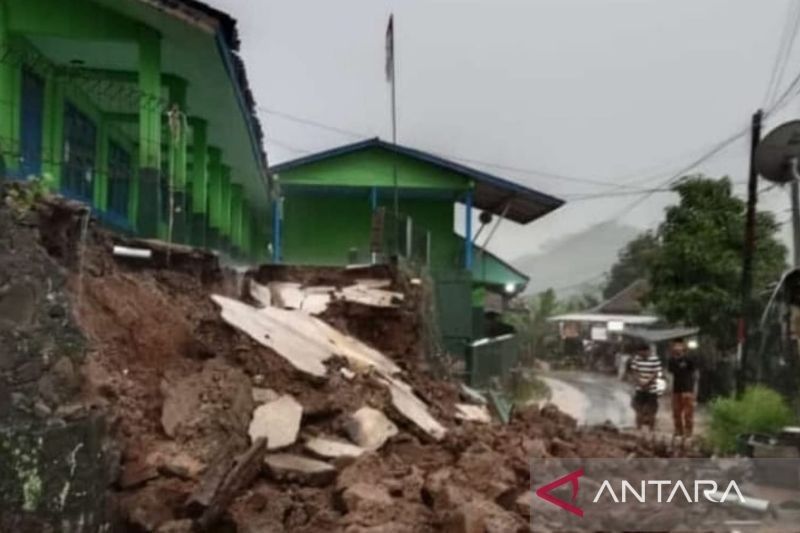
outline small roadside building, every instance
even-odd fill
[[[482,245],[505,220],[520,224],[528,224],[560,207],[564,202],[558,198],[430,153],[373,138],[275,165],[270,170],[276,200],[273,215],[273,258],[275,262],[312,265],[342,265],[380,261],[395,257],[426,268],[435,281],[438,316],[444,345],[451,353],[464,354],[484,333],[485,305],[488,297],[491,307],[501,311],[505,302],[525,289],[529,278],[498,257],[484,250]],[[456,203],[463,206],[463,216],[456,217]]]
[[[132,234],[212,247],[244,260],[266,259],[269,239],[269,189],[260,128],[242,62],[237,52],[239,42],[233,18],[196,0],[0,0],[0,178],[20,180],[40,179],[52,190],[87,203],[102,222]]]

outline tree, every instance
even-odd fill
[[[611,268],[606,286],[603,290],[603,296],[607,299],[612,297],[639,279],[649,277],[652,264],[659,250],[659,243],[657,235],[650,230],[641,234],[632,240],[619,252],[617,261]]]
[[[731,349],[736,343],[736,323],[740,314],[741,256],[744,244],[745,203],[732,195],[731,184],[728,178],[716,180],[699,175],[685,178],[673,188],[680,196],[680,204],[667,208],[665,221],[659,226],[660,247],[653,259],[650,278],[651,288],[650,299],[660,314],[670,321],[700,327],[702,332],[715,341],[716,348],[722,351]],[[779,226],[771,213],[757,212],[756,246],[753,267],[753,293],[759,294],[780,277],[786,263],[786,250],[776,237]]]
[[[519,333],[521,348],[527,359],[535,357],[541,357],[545,351],[546,337],[553,330],[553,326],[546,319],[561,312],[561,307],[558,301],[554,290],[551,288],[530,297],[527,301],[527,312],[521,315],[514,313],[507,316],[506,320],[516,328]]]

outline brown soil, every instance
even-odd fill
[[[45,242],[58,242],[58,256],[70,273],[70,291],[75,316],[89,343],[90,352],[84,365],[83,401],[108,412],[111,434],[121,450],[120,474],[109,489],[126,531],[185,531],[194,517],[185,505],[188,497],[197,488],[203,468],[214,464],[218,457],[243,452],[249,444],[247,428],[253,408],[250,386],[269,388],[281,394],[292,394],[304,407],[301,435],[327,434],[344,436],[345,416],[366,404],[384,410],[402,430],[379,451],[339,465],[334,482],[321,485],[301,480],[277,481],[264,474],[235,500],[215,531],[265,532],[294,531],[526,531],[527,520],[515,501],[530,488],[529,460],[536,456],[589,457],[665,456],[669,453],[609,428],[577,429],[574,421],[553,408],[531,408],[516,413],[508,426],[461,423],[452,416],[460,392],[456,383],[433,378],[427,371],[420,343],[420,316],[416,308],[418,287],[407,284],[396,271],[385,269],[366,274],[388,276],[407,296],[400,308],[377,310],[338,301],[322,316],[326,321],[385,352],[405,370],[405,378],[449,431],[441,442],[431,442],[391,411],[385,389],[364,373],[349,380],[333,369],[326,380],[315,380],[295,370],[285,360],[224,323],[209,295],[216,292],[239,297],[237,276],[220,268],[215,256],[194,250],[159,250],[152,261],[119,260],[111,255],[111,247],[124,239],[92,226],[84,250],[78,250],[74,231],[57,230],[68,237],[48,238],[57,227],[41,227]],[[308,284],[345,285],[366,272],[264,266],[250,275],[262,282],[286,278]],[[301,451],[299,442],[287,451]],[[337,359],[330,366],[343,366]]]

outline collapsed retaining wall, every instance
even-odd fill
[[[68,295],[66,265],[77,261],[76,250],[66,244],[78,242],[75,231],[79,231],[81,210],[77,208],[64,209],[58,204],[38,203],[29,190],[9,187],[0,192],[0,270],[0,531],[26,532],[55,531],[99,531],[106,522],[105,488],[107,475],[104,457],[104,421],[101,415],[87,412],[77,401],[81,388],[80,366],[85,358],[85,342],[73,320]],[[50,239],[46,244],[40,240],[40,227],[46,227]]]

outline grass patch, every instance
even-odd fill
[[[755,386],[747,389],[741,399],[727,398],[719,398],[713,401],[710,407],[710,427],[709,436],[711,444],[721,453],[728,454],[736,452],[736,437],[741,434],[752,433],[775,433],[783,427],[792,424],[795,418],[790,408],[782,396],[775,391],[763,386]]]
[[[523,374],[516,380],[512,387],[512,400],[515,405],[525,405],[534,402],[550,399],[551,392],[546,383],[534,375],[530,374],[527,375]]]

